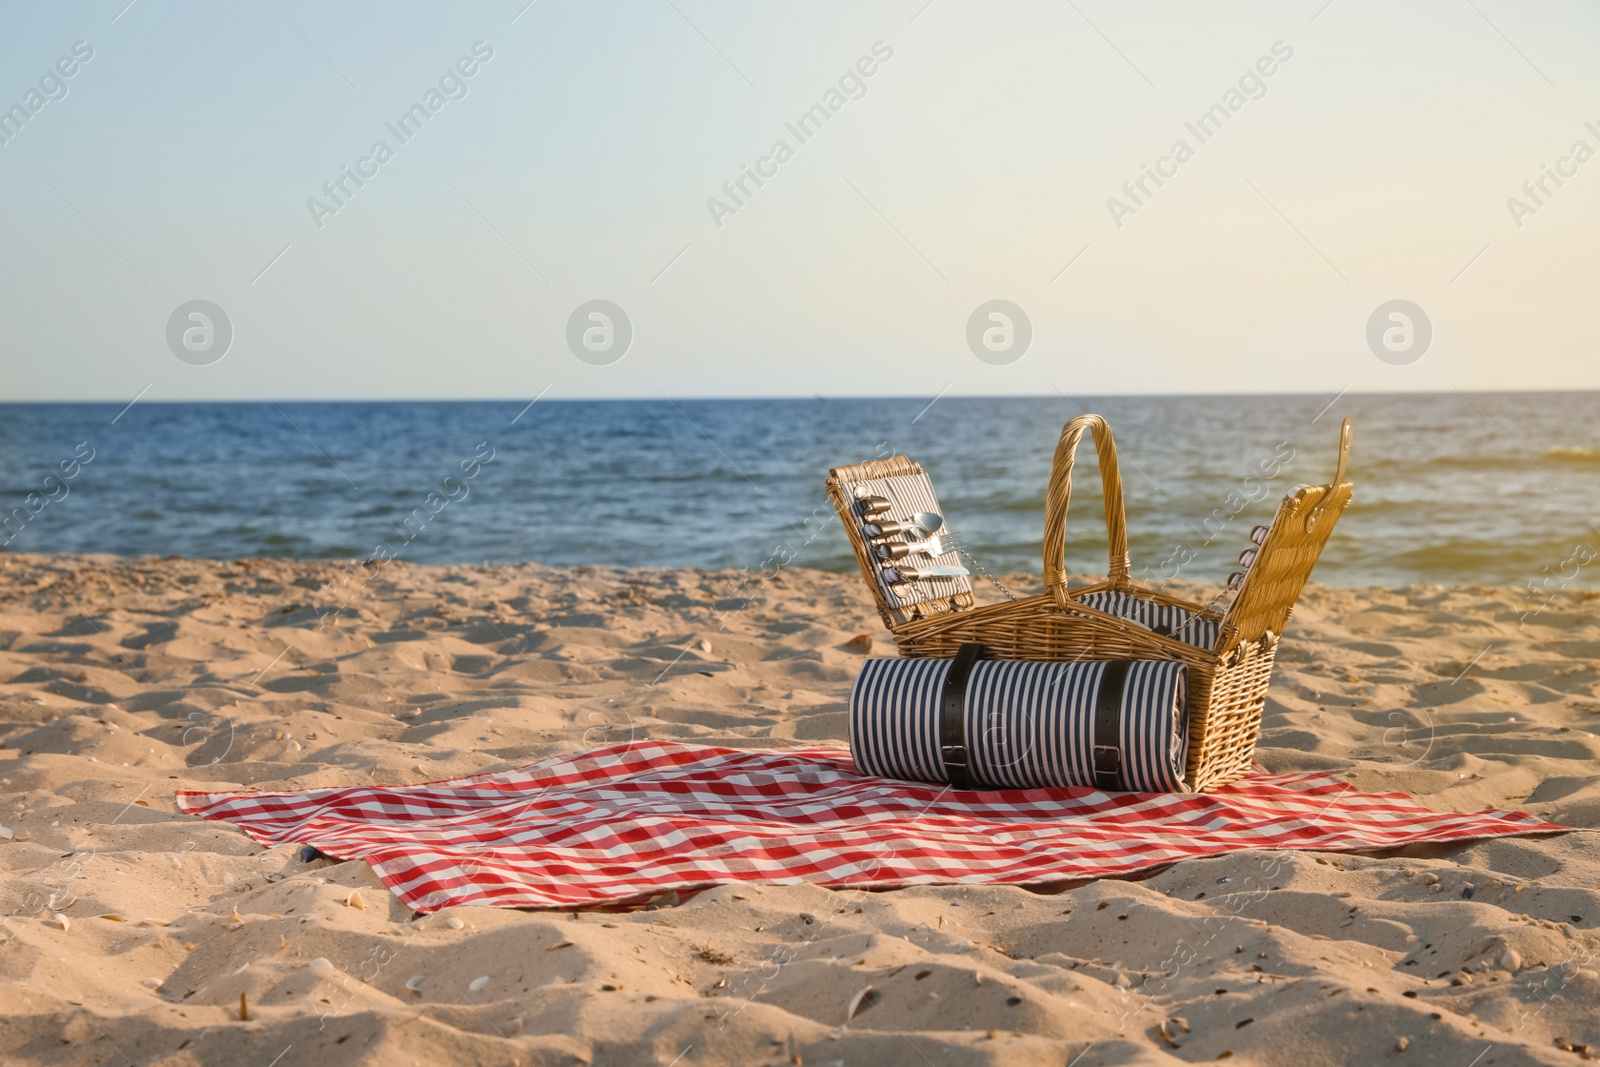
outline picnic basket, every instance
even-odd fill
[[[1131,578],[1122,483],[1111,429],[1103,417],[1086,413],[1067,422],[1056,446],[1046,497],[1043,552],[1044,594],[977,607],[969,584],[949,594],[908,604],[884,590],[850,487],[863,482],[924,473],[904,454],[830,470],[826,485],[883,619],[904,658],[953,658],[963,644],[978,643],[994,659],[1055,661],[1133,659],[1180,660],[1189,666],[1187,786],[1195,792],[1209,791],[1243,776],[1249,769],[1278,643],[1297,599],[1353,490],[1345,476],[1353,424],[1347,418],[1341,427],[1336,470],[1329,484],[1298,487],[1284,497],[1227,609],[1193,603],[1135,583]],[[1091,432],[1098,456],[1109,545],[1109,573],[1103,580],[1068,590],[1064,538],[1076,449],[1086,431]],[[1124,594],[1150,605],[1180,608],[1217,635],[1202,647],[1085,603],[1085,597],[1105,603],[1105,594]]]

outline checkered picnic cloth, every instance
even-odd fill
[[[939,785],[861,776],[840,746],[750,751],[645,740],[547,759],[513,770],[408,786],[370,786],[287,792],[179,792],[176,801],[186,813],[234,823],[263,845],[302,842],[340,859],[365,859],[399,899],[420,912],[467,904],[538,908],[638,903],[661,894],[738,881],[875,888],[934,883],[1040,883],[1123,874],[1185,859],[1247,849],[1283,848],[1345,851],[1566,829],[1519,812],[1433,813],[1400,793],[1365,794],[1326,774],[1253,775],[1208,795],[1107,793],[1089,787],[963,792]]]

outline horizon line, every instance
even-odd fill
[[[1182,393],[1145,392],[1021,393],[941,393],[940,400],[1028,400],[1076,397],[1100,399],[1264,398],[1311,398],[1327,396],[1331,392],[1337,397],[1360,396],[1380,397],[1474,395],[1557,395],[1600,393],[1600,388],[1434,389],[1379,391],[1348,388],[1340,391],[1194,392]],[[802,401],[912,400],[925,398],[928,393],[725,395],[707,394],[670,395],[658,392],[654,395],[556,397],[539,393],[539,403],[613,403],[691,401],[742,401],[747,402]],[[447,403],[452,404],[525,403],[526,395],[509,395],[490,397],[312,397],[278,396],[277,401],[292,403],[405,404]],[[100,399],[21,398],[0,400],[0,406],[51,405],[128,405],[126,398]],[[257,405],[274,403],[267,398],[201,397],[143,400],[144,405],[222,404]]]

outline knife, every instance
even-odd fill
[[[874,553],[878,558],[886,563],[901,559],[912,553],[922,554],[935,558],[945,553],[941,538],[936,535],[926,540],[908,543],[898,542],[883,542],[873,546]]]
[[[960,566],[937,565],[922,567],[890,567],[882,569],[885,579],[890,583],[934,577],[947,577],[970,576],[970,571]]]

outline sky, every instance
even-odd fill
[[[0,7],[0,276],[0,400],[383,399],[1303,392],[1600,388],[1592,309],[1600,254],[1600,8],[1574,0],[1527,5],[1500,0],[1177,2],[907,0],[792,4],[671,0],[325,4],[295,0],[211,4],[113,1]]]

